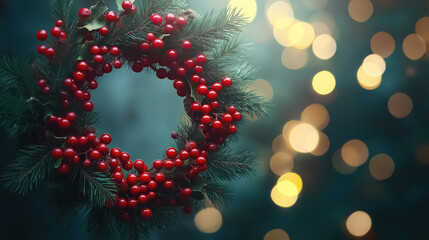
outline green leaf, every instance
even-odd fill
[[[94,42],[92,41],[87,41],[79,47],[79,54],[77,60],[78,61],[82,60],[87,59],[89,54],[90,54],[90,49],[94,44]]]
[[[124,10],[122,7],[122,2],[125,0],[116,0],[117,5],[120,12],[123,12]],[[135,0],[128,0],[133,3]]]
[[[105,18],[104,14],[108,9],[104,1],[103,0],[99,0],[95,5],[91,6],[90,11],[91,9],[91,16],[87,19],[80,19],[78,23],[78,28],[81,29],[87,29],[88,31],[92,31],[100,28],[107,25],[107,22]]]
[[[60,164],[61,166],[62,159],[60,158],[61,159],[57,159],[54,164],[54,168],[59,168]]]
[[[193,99],[197,102],[201,104],[203,99],[204,99],[204,96],[200,95],[197,91],[197,88],[198,86],[190,81],[188,81],[191,87],[191,97],[193,97]]]

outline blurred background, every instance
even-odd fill
[[[164,232],[153,232],[150,239],[262,239],[266,240],[327,239],[429,239],[429,78],[429,1],[424,0],[205,0],[194,0],[190,6],[199,13],[235,6],[242,8],[250,23],[246,31],[249,42],[253,42],[253,51],[249,53],[249,61],[260,69],[253,88],[270,100],[266,118],[252,120],[240,130],[240,141],[234,148],[252,150],[258,155],[257,175],[230,183],[236,196],[234,202],[220,209],[210,208],[184,217],[176,229]],[[143,74],[131,74],[130,70],[123,69],[100,79],[100,89],[93,94],[101,119],[98,133],[109,132],[113,137],[113,145],[126,149],[134,159],[139,158],[151,163],[171,142],[170,133],[174,131],[184,106],[175,94],[170,82],[158,80],[153,76]],[[2,188],[0,194],[0,239],[85,239],[80,215],[64,220],[56,214],[48,197],[49,189],[42,187],[23,197],[12,195]],[[51,26],[49,1],[13,1],[0,0],[0,51],[12,57],[24,56],[37,57],[35,31]],[[0,140],[3,155],[0,167],[4,166],[13,153],[7,140],[3,136]],[[87,7],[96,2],[79,0],[79,7]],[[114,1],[106,1],[111,8],[115,7]]]

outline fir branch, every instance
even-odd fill
[[[111,210],[101,207],[89,207],[91,208],[86,208],[87,212],[86,223],[86,230],[89,236],[89,239],[105,239],[103,240],[113,239],[114,233],[114,226],[113,217]]]
[[[0,59],[0,88],[5,92],[12,90],[17,94],[29,98],[36,89],[36,84],[32,77],[32,74],[30,70],[29,64],[27,60],[19,59],[12,59],[12,60],[5,56],[1,56]]]
[[[81,168],[76,174],[77,186],[81,191],[82,195],[87,199],[89,203],[95,206],[103,207],[106,201],[114,201],[114,194],[117,190],[117,186],[113,180],[104,174],[99,172],[94,171]]]
[[[5,129],[5,130],[11,138],[19,136],[24,133],[29,134],[33,132],[38,126],[38,123],[35,114],[33,114],[33,110],[32,106],[30,102],[19,97],[6,94],[0,97],[0,128]]]
[[[17,158],[10,163],[2,174],[1,179],[5,184],[5,186],[11,191],[23,195],[34,188],[35,188],[44,180],[51,176],[53,168],[53,162],[50,155],[51,147],[46,145],[31,145],[21,149],[18,153]]]
[[[228,201],[230,201],[233,197],[231,192],[229,188],[225,185],[218,183],[209,183],[203,187],[202,191],[213,204],[215,207],[219,208],[226,205]]]
[[[224,149],[211,156],[210,155],[207,161],[207,170],[201,173],[201,177],[209,179],[213,181],[227,181],[236,180],[242,177],[251,176],[254,172],[253,166],[255,163],[255,159],[254,154],[249,152],[233,153],[228,149]]]
[[[52,9],[52,18],[56,20],[63,20],[63,24],[62,28],[69,36],[71,32],[72,33],[75,28],[78,17],[75,10],[76,10],[75,1],[73,0],[50,0],[51,5]]]

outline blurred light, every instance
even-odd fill
[[[316,36],[320,35],[325,34],[331,35],[332,33],[328,25],[327,26],[324,22],[316,21],[317,22],[312,22],[311,24],[313,27]]]
[[[336,25],[335,21],[333,17],[330,13],[322,11],[318,11],[320,12],[317,12],[311,17],[309,22],[311,23],[316,22],[322,22],[329,27],[330,31],[333,33],[334,33],[336,29]]]
[[[297,151],[297,152],[306,153],[313,151],[317,146],[319,141],[319,135],[317,129],[311,125],[307,123],[299,123],[290,130],[289,137],[289,142],[293,149]]]
[[[266,22],[262,21],[255,21],[248,27],[250,28],[249,33],[254,41],[259,42],[264,42],[264,43],[272,40],[273,36],[271,33],[272,32],[271,28],[267,27],[267,26]]]
[[[327,110],[323,105],[317,103],[309,105],[305,108],[301,114],[300,119],[302,121],[310,124],[316,128],[320,130],[323,130],[328,124],[330,120],[329,114]]]
[[[416,23],[415,28],[415,32],[419,35],[427,42],[429,42],[429,17],[427,16],[419,19]]]
[[[285,208],[293,206],[296,202],[298,197],[298,195],[290,197],[290,196],[283,195],[278,188],[277,186],[278,185],[274,186],[271,192],[271,198],[274,203],[279,206]]]
[[[290,240],[289,236],[284,230],[280,229],[274,229],[266,233],[263,239],[264,240]]]
[[[377,88],[381,83],[382,79],[381,75],[377,77],[372,77],[370,76],[364,71],[362,66],[358,69],[357,74],[357,78],[359,85],[363,88],[367,90],[372,90]]]
[[[423,143],[418,146],[416,152],[416,156],[417,160],[420,164],[429,165],[429,143]]]
[[[289,27],[295,23],[299,21],[295,19],[293,19],[292,22],[290,22],[286,19],[279,19],[281,20],[277,21],[273,27],[273,31],[274,37],[279,44],[286,47],[291,47],[293,44],[289,41],[288,32]]]
[[[286,27],[291,23],[294,18],[294,14],[292,8],[288,2],[280,1],[278,1],[270,5],[266,12],[266,15],[271,25],[276,25],[280,20],[282,21],[282,25],[286,25]]]
[[[283,51],[281,55],[281,60],[283,65],[288,68],[294,70],[302,68],[307,63],[308,59],[308,55],[306,50],[304,49],[299,49],[290,47],[286,47]]]
[[[281,194],[282,194],[288,197],[293,197],[298,195],[299,193],[299,192],[296,185],[293,183],[289,181],[284,181],[277,183],[277,185],[276,185]]]
[[[421,58],[425,54],[426,50],[426,45],[424,39],[420,36],[416,34],[410,34],[404,39],[402,47],[403,51],[406,56],[407,57],[412,60],[417,60]]]
[[[384,73],[386,68],[386,64],[383,58],[379,55],[375,54],[371,54],[365,58],[363,62],[362,67],[366,74],[371,77],[378,77],[380,76]]]
[[[326,5],[328,1],[329,0],[303,0],[303,3],[308,9],[316,11],[319,10],[323,9]]]
[[[288,182],[293,183],[293,184],[296,188],[298,192],[299,193],[302,189],[303,184],[302,181],[301,177],[296,173],[292,172],[290,172],[283,174],[277,181],[277,185],[281,183],[282,182]]]
[[[272,144],[272,148],[274,153],[280,152],[284,152],[289,154],[292,158],[293,157],[296,155],[296,151],[294,150],[293,150],[288,141],[287,138],[288,135],[279,135],[273,140]]]
[[[319,142],[317,146],[311,153],[312,154],[316,156],[321,156],[325,154],[329,149],[330,145],[330,142],[328,136],[322,132],[319,132]]]
[[[253,21],[256,15],[257,11],[257,5],[255,0],[231,0],[228,6],[230,8],[237,8],[243,15],[246,19],[246,23],[247,21],[249,23]]]
[[[313,42],[312,48],[314,55],[320,59],[324,59],[325,60],[331,58],[335,53],[337,48],[336,41],[330,35],[326,34],[323,34],[316,37]]]
[[[280,176],[284,174],[285,173],[289,172],[293,169],[294,161],[293,163],[293,158],[290,154],[283,152],[276,152],[271,158],[270,163],[270,167],[273,172],[277,175]]]
[[[248,89],[259,93],[266,98],[267,101],[270,101],[273,97],[273,89],[271,85],[267,80],[263,79],[256,79],[255,82],[254,80]]]
[[[355,167],[357,167],[363,164],[368,159],[369,153],[368,149],[365,143],[364,144],[361,140],[355,139],[353,139],[345,143],[341,149],[341,156],[344,161],[345,162],[349,165]]]
[[[211,207],[204,209],[200,211],[195,215],[194,220],[195,225],[198,229],[199,230],[204,233],[213,233],[219,230],[222,224],[222,216],[220,212],[215,208]]]
[[[405,72],[406,76],[411,77],[415,76],[416,72],[415,68],[410,66],[407,66]]]
[[[394,117],[399,118],[403,118],[407,116],[411,113],[413,107],[413,103],[411,99],[407,94],[400,92],[393,94],[390,98],[388,102],[388,109],[389,111]]]
[[[371,44],[370,42],[371,49],[374,53],[379,55],[384,58],[386,58],[390,56],[393,52],[395,48],[395,41],[391,35],[385,32],[379,32],[375,34],[374,34],[372,38],[371,39]]]
[[[349,216],[346,222],[346,225],[347,229],[351,235],[358,237],[365,236],[371,228],[372,222],[370,217],[366,212],[360,211],[356,211]]]
[[[312,82],[313,89],[319,94],[322,95],[326,95],[330,93],[334,90],[336,82],[335,83],[335,78],[331,72],[327,71],[321,71],[314,76]]]
[[[368,0],[351,0],[348,6],[348,9],[350,17],[357,22],[364,22],[368,20],[372,15],[373,13],[373,7],[372,3]]]
[[[332,161],[332,163],[335,170],[342,174],[347,175],[353,173],[356,169],[356,167],[353,167],[345,163],[341,156],[341,152],[342,151],[338,150],[333,154]]]
[[[385,154],[378,154],[371,158],[371,159],[369,163],[369,170],[371,174],[375,179],[380,180],[384,180],[388,178],[393,174],[394,170],[394,162],[391,157]]]
[[[290,44],[299,49],[305,49],[309,47],[312,43],[314,39],[315,35],[314,29],[313,29],[312,25],[306,22],[299,21],[291,25],[288,30],[288,37]]]

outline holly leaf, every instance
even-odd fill
[[[79,50],[79,54],[77,59],[78,61],[81,60],[87,59],[88,56],[90,52],[90,48],[94,45],[94,42],[92,41],[88,41],[86,42],[80,46]]]
[[[204,96],[200,95],[197,91],[197,87],[198,87],[197,85],[189,81],[188,81],[191,87],[191,97],[193,97],[194,101],[200,103],[201,105],[203,98],[204,100]]]
[[[105,18],[104,14],[108,9],[104,1],[103,0],[99,0],[96,4],[90,7],[91,12],[91,16],[87,19],[83,19],[81,18],[77,24],[79,29],[87,29],[88,31],[92,31],[100,28],[107,25],[107,22]]]
[[[60,158],[61,159],[57,159],[54,164],[54,168],[57,168],[55,169],[59,168],[60,164],[61,166],[62,159]]]
[[[123,0],[116,0],[117,5],[120,12],[126,11],[122,8],[122,4]],[[128,0],[132,3],[136,0]]]

